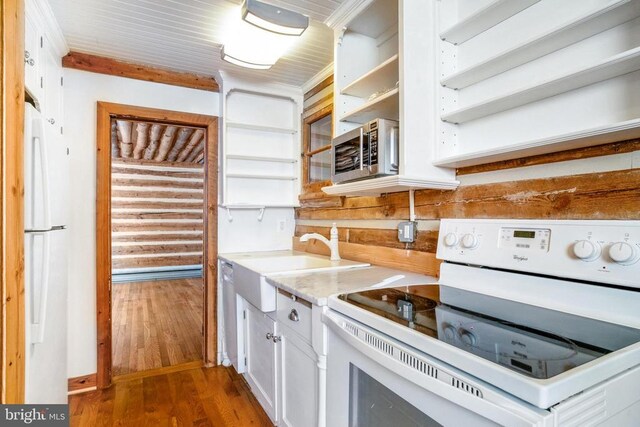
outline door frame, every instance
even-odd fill
[[[154,122],[169,123],[206,129],[205,154],[204,160],[205,188],[204,243],[204,305],[203,316],[204,336],[203,361],[206,366],[214,366],[217,362],[217,235],[218,165],[218,117],[198,114],[103,102],[99,101],[97,105],[97,159],[96,214],[96,292],[97,326],[97,370],[96,381],[98,389],[106,388],[112,384],[112,350],[111,259],[111,119],[115,117]]]
[[[23,0],[0,0],[0,60],[2,80],[0,90],[2,101],[0,105],[1,124],[0,130],[0,238],[2,245],[0,260],[1,313],[0,320],[0,400],[3,404],[19,404],[25,401],[25,327],[24,272],[24,176],[23,168],[24,112],[25,93],[24,80],[24,26],[25,12]]]

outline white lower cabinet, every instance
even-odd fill
[[[319,390],[317,357],[311,345],[305,342],[290,328],[282,325],[280,333],[280,370],[281,374],[279,399],[280,405],[280,425],[290,427],[309,427],[318,425],[318,396]]]
[[[321,395],[323,373],[319,367],[319,358],[312,345],[312,309],[310,303],[278,293],[277,311],[265,313],[245,301],[244,314],[244,327],[240,328],[244,334],[246,365],[245,378],[249,384],[254,395],[272,421],[278,426],[297,427],[317,427],[324,418],[320,413],[324,400]]]
[[[278,355],[279,346],[273,339],[277,332],[276,321],[247,302],[245,310],[246,316],[245,332],[246,346],[245,350],[247,359],[245,376],[255,396],[267,414],[273,422],[277,424],[277,401]]]

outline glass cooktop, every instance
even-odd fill
[[[421,285],[396,288],[379,289],[339,295],[339,299],[441,341],[530,377],[541,379],[549,378],[640,341],[640,330],[619,325],[449,287],[434,285]]]

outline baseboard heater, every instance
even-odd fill
[[[112,283],[121,283],[145,281],[160,280],[165,280],[202,277],[203,273],[202,264],[198,265],[170,266],[164,267],[138,268],[116,269],[112,270]]]

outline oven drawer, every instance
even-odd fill
[[[312,304],[305,300],[297,297],[283,290],[278,289],[277,302],[277,319],[281,324],[285,325],[300,335],[300,337],[311,345],[312,325]]]

